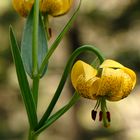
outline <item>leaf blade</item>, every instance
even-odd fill
[[[32,35],[33,31],[33,7],[28,17],[24,28],[22,40],[21,45],[21,55],[25,69],[28,74],[32,79],[33,75],[33,66],[32,53],[33,37]],[[41,15],[41,12],[39,15],[38,33],[38,59],[37,57],[38,63],[38,69],[39,69],[46,54],[48,50],[48,45],[47,40],[46,33],[43,23]],[[47,64],[46,64],[44,69],[41,74],[41,78],[44,75],[47,69]]]
[[[17,76],[21,92],[27,113],[29,122],[31,128],[34,128],[37,124],[37,116],[36,112],[35,105],[32,94],[31,93],[31,92],[27,78],[24,68],[20,53],[18,47],[13,31],[11,26],[10,28],[10,35],[11,47],[12,53],[16,68]]]

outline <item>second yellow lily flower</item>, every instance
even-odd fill
[[[52,16],[59,16],[64,14],[68,12],[71,7],[73,0],[40,0],[40,11],[45,14],[47,13],[48,14]],[[13,6],[14,8],[21,16],[26,17],[30,11],[34,3],[34,0],[12,0]]]

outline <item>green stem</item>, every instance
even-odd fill
[[[37,140],[38,135],[35,134],[30,130],[29,129],[28,140]]]
[[[53,43],[45,57],[39,70],[39,74],[41,75],[44,69],[44,68],[48,62],[49,59],[57,47],[61,41],[65,34],[68,30],[73,22],[76,18],[79,10],[80,9],[81,1],[83,0],[80,0],[78,7],[68,22],[62,30],[56,39]]]
[[[73,64],[73,63],[78,55],[83,52],[87,51],[91,51],[92,53],[96,54],[100,61],[101,64],[104,60],[104,57],[102,56],[100,51],[96,48],[93,46],[89,45],[85,45],[81,47],[80,47],[74,51],[68,61],[64,70],[64,72],[61,79],[58,87],[51,102],[48,107],[41,120],[40,121],[38,126],[37,129],[41,127],[42,125],[43,127],[43,125],[50,115],[60,95],[67,79]]]
[[[47,39],[49,40],[51,36],[50,37],[49,28],[49,18],[48,14],[44,14],[46,15],[43,15],[43,23],[45,28],[46,34]]]
[[[39,77],[34,77],[33,80],[33,84],[32,91],[34,99],[35,105],[36,105],[36,109],[37,109],[38,99],[38,95],[39,81]]]
[[[59,110],[55,113],[49,118],[48,119],[42,127],[35,132],[35,134],[39,135],[39,134],[53,123],[58,119],[67,111],[79,100],[80,96],[77,92],[75,92],[72,98],[67,105],[66,105]]]
[[[37,75],[38,71],[38,58],[37,60],[38,56],[38,32],[39,18],[39,0],[35,0],[34,9],[33,25],[33,39],[32,43],[33,41],[32,46],[32,54],[33,68],[33,77]]]
[[[109,127],[110,124],[109,123],[107,118],[106,109],[106,101],[105,97],[101,97],[101,110],[103,113],[103,122],[105,127]]]

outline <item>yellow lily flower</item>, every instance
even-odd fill
[[[101,109],[101,110],[99,114],[99,121],[103,120],[104,124],[105,128],[106,127],[110,126],[110,114],[107,108],[106,104],[106,100],[113,101],[118,101],[128,96],[134,87],[136,83],[136,76],[135,72],[128,68],[113,60],[107,59],[109,60],[106,60],[100,65],[98,70],[94,68],[90,65],[80,60],[77,61],[74,65],[71,72],[71,80],[74,87],[77,92],[83,97],[90,99],[97,100],[97,102],[92,113],[92,117],[94,121],[96,118],[97,110],[100,105]]]
[[[47,13],[53,16],[59,16],[64,14],[68,12],[72,4],[73,0],[42,0],[41,5],[40,3],[40,8],[43,13]]]
[[[101,64],[99,68],[101,71],[101,73],[98,73],[98,71],[88,64],[80,60],[74,64],[74,65],[71,72],[71,80],[74,87],[83,97],[91,99],[99,99],[97,98],[103,96],[108,100],[113,101],[117,101],[123,99],[123,98],[128,96],[134,87],[136,82],[136,76],[134,72],[128,68],[125,67],[119,63],[115,61],[111,60],[106,60]]]
[[[59,16],[64,14],[68,12],[72,4],[73,0],[40,0],[40,11],[45,14],[47,13],[48,14],[52,16]],[[26,17],[30,11],[34,3],[34,0],[12,0],[13,6],[14,8],[21,16]]]

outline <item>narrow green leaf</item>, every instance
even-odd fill
[[[31,77],[33,77],[33,69],[32,52],[32,46],[33,40],[31,39],[33,39],[32,35],[33,29],[33,7],[27,19],[24,29],[23,36],[21,44],[21,54],[24,66],[26,71],[29,75]],[[47,42],[46,33],[43,23],[42,18],[40,13],[39,17],[38,38],[38,69],[39,69],[46,54],[48,50],[48,46]],[[45,68],[41,74],[42,77],[45,73],[47,69],[47,65],[46,63]]]
[[[80,97],[80,95],[79,94],[75,92],[75,93],[72,98],[69,102],[68,104],[67,104],[55,113],[48,119],[42,127],[35,131],[35,134],[39,134],[40,133],[48,127],[58,119],[66,112],[77,102]]]
[[[10,37],[12,53],[16,68],[17,76],[21,92],[26,109],[28,117],[29,123],[32,130],[37,124],[37,117],[35,105],[32,94],[31,93],[31,92],[27,78],[24,68],[20,53],[17,43],[17,42],[14,35],[12,28],[11,26],[10,29]]]

